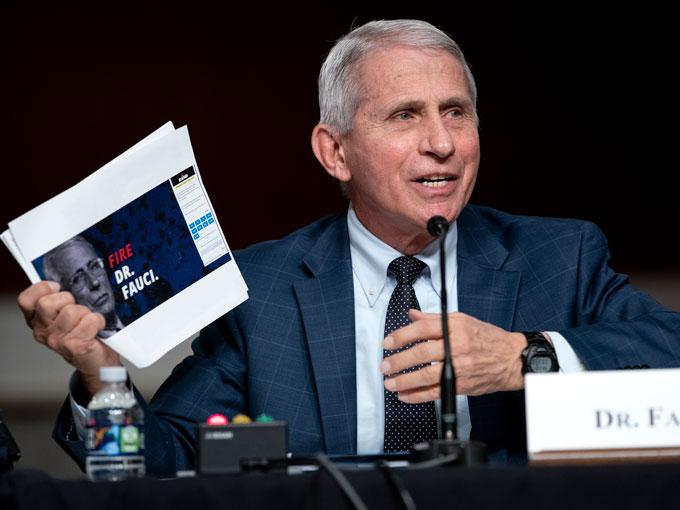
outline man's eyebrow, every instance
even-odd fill
[[[70,275],[69,279],[71,280],[77,275],[83,274],[86,272],[81,268],[79,268]]]
[[[440,102],[440,110],[442,110],[455,106],[472,107],[472,102],[470,98],[465,96],[451,96]]]
[[[390,113],[401,111],[407,111],[418,110],[422,109],[425,105],[425,101],[413,100],[405,100],[390,106],[389,109]]]
[[[398,102],[388,108],[391,115],[392,114],[401,111],[416,111],[425,108],[425,101],[417,100],[403,100],[405,101]],[[465,96],[456,95],[454,96],[450,96],[439,102],[439,110],[442,111],[453,106],[472,107],[472,103],[470,98]]]

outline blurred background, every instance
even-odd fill
[[[482,163],[473,202],[521,214],[583,218],[597,223],[609,238],[613,267],[672,309],[680,310],[680,259],[672,249],[677,233],[676,164],[674,136],[676,82],[672,79],[677,48],[671,14],[651,4],[594,8],[572,2],[545,6],[528,3],[466,6],[423,2],[412,8],[383,7],[353,8],[348,2],[332,14],[315,3],[283,8],[170,6],[166,3],[78,7],[24,5],[5,1],[0,8],[0,102],[4,119],[0,126],[0,146],[5,172],[0,221],[4,224],[82,179],[165,122],[188,126],[199,168],[232,250],[266,239],[277,238],[321,216],[347,207],[336,186],[317,163],[309,147],[310,132],[318,119],[316,83],[319,67],[334,40],[354,26],[373,19],[410,17],[428,20],[451,34],[467,55],[478,84]],[[64,397],[70,371],[66,363],[34,342],[15,304],[16,295],[29,282],[4,247],[0,251],[0,410],[25,454],[18,466],[39,468],[66,479],[83,475],[49,438],[52,421]],[[187,341],[149,369],[131,371],[136,383],[148,397],[190,348]]]

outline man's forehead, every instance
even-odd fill
[[[452,54],[442,49],[422,48],[398,45],[400,46],[383,46],[375,48],[361,58],[359,63],[360,75],[370,75],[374,71],[379,70],[382,75],[398,75],[410,72],[416,67],[423,69],[427,68],[433,70],[444,70],[445,66],[449,68],[454,67],[462,71],[462,66],[459,60]]]
[[[59,251],[58,256],[59,259],[76,261],[80,261],[84,264],[90,261],[91,256],[96,256],[96,253],[93,247],[87,243],[83,242],[75,242],[64,247]]]
[[[359,73],[364,99],[384,99],[390,102],[401,102],[418,99],[417,95],[436,93],[436,100],[445,101],[450,97],[469,96],[468,83],[463,66],[457,58],[445,51],[398,46],[375,49],[363,58],[360,64]]]

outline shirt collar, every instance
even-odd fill
[[[391,261],[403,254],[376,237],[360,221],[350,203],[347,217],[349,240],[353,271],[371,307],[375,304],[387,281],[387,269]],[[434,240],[420,253],[414,256],[423,262],[428,266],[422,273],[431,275],[430,282],[438,297],[441,293],[439,255],[439,240]],[[447,290],[449,294],[453,291],[452,286],[456,279],[456,268],[457,228],[454,221],[449,230],[446,240],[446,261],[448,270],[447,281]]]
[[[445,254],[447,273],[447,294],[452,295],[455,290],[452,286],[456,283],[457,273],[457,225],[455,221],[450,226],[445,241]],[[435,239],[434,241],[427,245],[417,257],[427,265],[430,271],[430,282],[436,294],[441,297],[441,266],[439,262],[439,240]]]

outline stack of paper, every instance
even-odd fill
[[[139,368],[147,366],[205,326],[247,299],[247,288],[232,256],[200,176],[186,126],[176,130],[171,123],[167,123],[121,155],[74,186],[9,223],[9,228],[0,237],[34,284],[42,279],[58,281],[63,289],[71,292],[79,303],[103,314],[108,322],[98,337]]]

